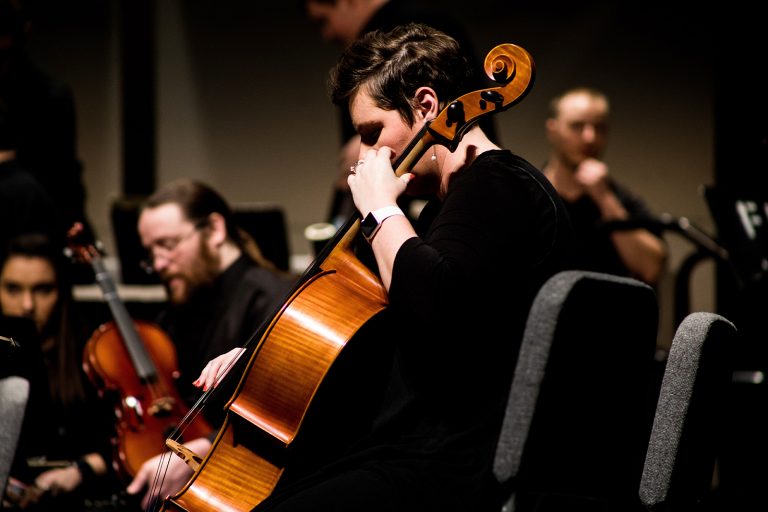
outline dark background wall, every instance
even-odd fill
[[[336,111],[327,98],[324,79],[339,50],[323,41],[305,18],[299,2],[203,1],[99,0],[28,0],[35,22],[28,46],[38,62],[75,88],[79,126],[79,151],[84,163],[88,213],[106,247],[114,251],[114,238],[109,220],[109,208],[115,199],[185,175],[206,180],[233,202],[275,202],[285,207],[291,252],[300,255],[310,252],[302,230],[309,224],[326,218],[338,139]],[[543,126],[548,99],[567,87],[583,83],[604,89],[612,99],[613,125],[607,160],[615,177],[645,197],[653,210],[686,217],[711,234],[715,228],[699,187],[715,182],[716,119],[720,119],[734,141],[742,122],[715,112],[717,91],[729,99],[720,109],[729,112],[734,100],[750,103],[741,90],[733,56],[745,52],[738,40],[719,37],[733,22],[723,13],[653,3],[553,2],[478,0],[473,2],[420,0],[421,5],[454,15],[463,21],[481,57],[496,44],[508,41],[525,47],[536,61],[536,84],[524,102],[497,117],[502,144],[541,166],[548,152]],[[672,286],[676,269],[694,248],[688,241],[670,234],[671,266],[659,297],[663,304],[663,329],[671,335]],[[715,309],[715,266],[706,261],[694,271],[691,288],[692,309]],[[752,17],[734,8],[739,23]],[[755,87],[743,91],[757,95]]]

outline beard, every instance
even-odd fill
[[[219,274],[220,257],[209,249],[204,236],[200,238],[197,250],[197,257],[193,259],[188,269],[163,276],[163,283],[169,299],[172,304],[186,304],[195,296],[211,286]]]

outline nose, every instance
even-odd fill
[[[31,291],[24,291],[22,297],[22,309],[24,315],[30,315],[34,311],[35,307],[35,303],[33,295]]]
[[[161,274],[168,266],[170,262],[170,258],[166,255],[157,253],[158,254],[153,254],[152,260],[152,264],[153,268],[156,273]]]
[[[588,124],[584,126],[582,133],[583,139],[588,142],[592,142],[596,139],[597,135],[597,131],[594,125]]]

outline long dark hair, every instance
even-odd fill
[[[54,269],[58,294],[58,299],[50,318],[40,335],[40,339],[44,340],[52,337],[55,341],[54,347],[44,355],[47,363],[51,397],[66,406],[75,401],[84,400],[86,396],[81,369],[82,359],[82,328],[76,317],[72,296],[72,283],[70,273],[70,264],[64,255],[62,247],[52,241],[47,235],[39,233],[26,233],[11,239],[4,253],[0,259],[0,270],[10,258],[15,256],[41,258],[49,262]]]

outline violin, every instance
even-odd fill
[[[180,492],[163,500],[160,510],[187,511],[248,511],[268,497],[279,482],[313,400],[330,369],[355,334],[388,305],[387,293],[379,278],[354,255],[354,244],[360,231],[360,218],[356,213],[339,229],[300,278],[287,299],[267,322],[259,328],[246,345],[249,358],[244,372],[229,372],[241,376],[235,393],[227,404],[225,420],[208,454],[203,459],[171,441],[166,444],[192,467],[195,473]],[[491,49],[484,62],[486,74],[501,86],[468,93],[453,101],[418,133],[393,165],[398,176],[408,172],[433,144],[442,144],[454,152],[465,132],[482,117],[504,111],[525,97],[533,83],[534,63],[527,51],[517,45],[503,44]]]
[[[73,257],[91,264],[98,284],[108,305],[114,320],[100,325],[86,343],[83,356],[83,368],[102,396],[110,394],[115,397],[114,407],[116,426],[113,442],[115,448],[114,469],[125,479],[133,478],[145,461],[164,451],[164,441],[171,435],[178,439],[183,435],[189,435],[191,439],[207,436],[213,430],[201,416],[188,420],[189,410],[177,391],[175,379],[179,375],[175,348],[172,341],[161,328],[149,322],[132,319],[119,296],[114,282],[105,267],[101,253],[94,244],[86,244],[79,240],[83,235],[82,225],[77,223],[68,231],[68,245]],[[176,428],[186,420],[183,433]]]

